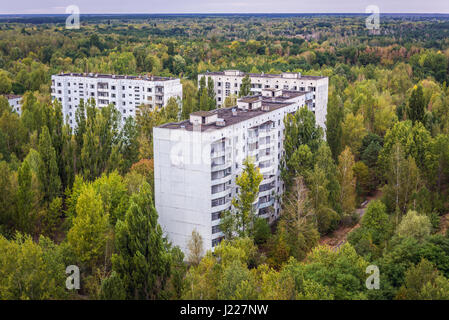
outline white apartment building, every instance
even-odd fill
[[[269,88],[313,93],[313,98],[312,111],[315,112],[317,124],[324,128],[325,124],[327,110],[328,96],[328,77],[302,75],[299,73],[285,72],[281,74],[263,74],[245,73],[238,70],[227,70],[220,72],[209,72],[198,75],[198,83],[203,76],[206,77],[206,84],[209,76],[214,82],[217,105],[220,107],[228,96],[234,95],[238,96],[243,78],[248,75],[251,81],[251,93],[256,94],[261,93],[263,89]]]
[[[75,117],[75,111],[81,100],[95,99],[96,106],[101,108],[111,104],[115,105],[122,115],[122,121],[129,117],[135,117],[138,106],[145,104],[153,108],[156,107],[161,108],[166,105],[170,97],[182,99],[182,86],[179,79],[165,77],[147,76],[128,76],[97,74],[90,73],[86,74],[65,73],[65,74],[52,75],[52,98],[60,101],[62,105],[64,117],[73,128],[76,124]]]
[[[8,100],[9,105],[11,106],[12,110],[20,115],[21,115],[22,110],[22,96],[18,95],[8,94],[3,96]]]
[[[155,203],[162,229],[172,243],[179,246],[184,252],[188,253],[187,244],[194,229],[202,235],[205,250],[211,249],[222,240],[223,234],[220,230],[220,214],[225,210],[231,210],[231,199],[236,196],[238,191],[235,182],[235,177],[242,172],[244,158],[252,157],[263,176],[257,201],[254,203],[257,214],[271,223],[280,215],[280,196],[285,189],[281,180],[279,166],[283,153],[284,116],[289,113],[293,114],[302,106],[312,107],[313,94],[309,92],[288,91],[277,89],[262,89],[262,95],[245,97],[239,100],[236,107],[216,109],[212,111],[203,111],[192,113],[189,120],[166,124],[154,128],[154,159]]]

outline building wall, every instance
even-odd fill
[[[182,99],[182,86],[179,79],[156,81],[140,79],[129,79],[109,78],[89,76],[52,75],[52,98],[60,101],[63,109],[64,119],[68,118],[69,123],[73,128],[76,124],[75,117],[75,111],[81,100],[86,101],[91,98],[95,99],[97,107],[104,107],[111,103],[115,105],[122,115],[122,120],[135,116],[137,107],[142,104],[146,104],[152,107],[162,107],[166,105],[170,97]],[[101,89],[101,84],[107,84],[107,89]],[[162,88],[163,93],[160,93],[158,88]]]
[[[271,223],[278,218],[280,210],[279,196],[283,193],[283,183],[280,178],[279,164],[283,154],[283,133],[284,127],[283,120],[286,114],[296,112],[305,102],[305,95],[295,98],[295,102],[283,108],[268,112],[244,121],[218,129],[207,131],[190,131],[183,129],[154,128],[155,205],[159,215],[159,221],[165,233],[173,244],[179,246],[187,254],[187,244],[193,230],[197,230],[202,236],[205,250],[213,249],[212,242],[224,236],[221,232],[213,232],[213,227],[220,224],[220,219],[212,219],[212,213],[231,209],[231,199],[237,195],[235,179],[243,170],[243,160],[249,156],[253,156],[264,177],[261,186],[272,182],[272,188],[259,193],[258,204],[259,209],[273,202],[273,210],[260,216]],[[252,137],[250,131],[254,131],[253,127],[259,127],[269,121],[271,123],[268,132],[259,130],[257,138]],[[213,179],[212,173],[220,169],[229,170],[230,174],[222,178]],[[225,190],[213,194],[212,186],[223,184],[227,186]],[[220,154],[224,154],[224,166],[212,166],[211,162],[221,159]],[[224,197],[226,198],[224,205],[213,206],[212,200]],[[216,149],[224,141],[224,150],[211,153],[212,149]],[[258,140],[258,148],[252,151],[249,146]],[[269,159],[271,165],[261,169],[261,164]],[[268,203],[259,203],[268,196],[272,197]],[[182,161],[175,155],[182,155],[186,161]],[[270,149],[268,157],[262,152]],[[270,142],[266,143],[266,136],[270,136]],[[265,143],[259,143],[265,138]]]
[[[17,114],[21,115],[22,109],[22,97],[17,97],[13,98],[9,98],[8,100],[9,104],[14,112],[19,113]]]

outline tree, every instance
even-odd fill
[[[406,211],[407,207],[413,196],[418,191],[420,183],[420,174],[414,159],[410,156],[406,159],[404,158],[404,154],[402,150],[401,145],[397,143],[394,146],[389,161],[389,168],[387,172],[387,184],[384,189],[387,196],[387,205],[390,201],[390,210],[397,210],[396,225],[399,221],[399,216],[400,212],[404,213]],[[393,198],[388,202],[388,197]]]
[[[267,242],[271,235],[271,231],[270,226],[266,219],[260,217],[256,217],[254,223],[254,229],[253,233],[254,235],[254,240],[256,244],[261,245]]]
[[[307,175],[307,182],[310,192],[310,203],[315,212],[318,231],[322,234],[325,234],[335,228],[340,220],[340,218],[336,211],[331,208],[329,204],[329,188],[328,190],[329,181],[326,177],[326,172],[317,164],[315,164],[314,170]],[[340,202],[340,191],[338,194],[338,201]]]
[[[237,231],[240,236],[247,236],[252,234],[252,230],[255,214],[254,203],[257,199],[259,191],[259,186],[264,177],[260,172],[260,171],[249,158],[248,158],[243,161],[244,168],[242,173],[236,177],[236,185],[238,186],[239,190],[237,198],[232,199],[232,204],[235,210],[235,215],[237,227]]]
[[[179,117],[179,106],[176,100],[176,98],[172,97],[170,97],[164,109],[163,109],[165,117],[166,118],[168,122],[173,121],[175,122],[178,121]]]
[[[409,100],[408,116],[410,120],[414,123],[417,121],[423,122],[424,115],[426,106],[425,107],[425,102],[423,93],[423,89],[421,85],[416,86],[416,84],[412,90]]]
[[[380,200],[375,200],[370,202],[367,208],[365,213],[362,218],[361,223],[361,228],[365,231],[369,233],[373,242],[377,245],[388,239],[392,231],[392,225],[389,217],[386,211],[386,207]]]
[[[10,78],[9,77],[7,72],[3,70],[0,70],[0,94],[7,94],[11,93],[12,86],[12,82]]]
[[[310,249],[316,245],[319,238],[319,234],[315,226],[316,220],[316,216],[312,206],[311,206],[308,191],[301,176],[294,179],[294,183],[291,192],[288,193],[283,203],[284,207],[282,213],[279,224],[280,228],[279,230],[285,230],[285,236],[290,254],[297,259],[302,260]]]
[[[8,240],[0,235],[0,298],[4,300],[37,300],[64,299],[69,297],[65,285],[65,280],[66,276],[65,271],[66,267],[62,253],[59,247],[47,238],[41,236],[38,243],[34,242],[31,237],[17,233],[14,240]]]
[[[359,256],[350,244],[345,244],[336,251],[332,251],[329,247],[323,246],[314,247],[307,258],[307,263],[298,263],[285,266],[288,268],[296,282],[300,282],[307,280],[312,281],[328,288],[327,295],[332,295],[336,300],[341,299],[366,299],[366,267],[370,264]]]
[[[126,300],[126,293],[124,289],[124,284],[117,273],[113,270],[110,276],[102,280],[101,285],[100,299],[105,300]]]
[[[360,161],[359,161],[354,164],[353,168],[354,174],[356,178],[356,187],[357,195],[361,197],[363,197],[367,195],[371,190],[371,178],[369,169],[366,165],[366,164]]]
[[[397,234],[404,237],[413,237],[418,240],[422,240],[426,237],[430,235],[431,229],[431,225],[430,221],[428,217],[424,215],[419,215],[416,211],[410,210],[402,219],[399,225],[398,224]]]
[[[328,192],[328,203],[331,208],[338,212],[341,212],[339,201],[340,193],[340,185],[338,177],[338,172],[337,167],[333,159],[331,150],[327,143],[324,140],[320,145],[315,155],[315,162],[317,167],[324,171],[326,178],[326,182],[327,182],[325,187]]]
[[[138,136],[139,132],[135,121],[133,117],[128,117],[125,121],[121,134],[120,151],[123,156],[123,164],[121,167],[121,172],[127,172],[131,166],[139,160],[139,149]]]
[[[289,114],[284,118],[285,132],[284,131],[285,138],[284,145],[285,153],[282,158],[281,163],[281,176],[288,189],[294,176],[294,172],[292,167],[295,163],[291,161],[297,149],[302,145],[307,145],[312,153],[316,152],[321,142],[323,135],[322,129],[316,125],[314,113],[305,107],[301,107],[294,115]],[[295,155],[298,159],[298,154]]]
[[[442,276],[432,263],[424,259],[422,259],[419,264],[410,268],[405,275],[405,282],[397,294],[396,299],[415,300],[449,300],[449,280]]]
[[[61,189],[61,182],[60,178],[58,174],[58,168],[56,158],[56,154],[55,150],[52,145],[52,140],[48,128],[44,126],[41,133],[39,140],[39,146],[38,151],[40,155],[41,160],[38,174],[41,185],[44,201],[50,201],[55,197],[59,196]]]
[[[197,99],[197,89],[192,81],[186,80],[185,79],[182,83],[183,87],[182,91],[183,95],[182,100],[182,104],[181,119],[188,119],[190,114],[191,113],[196,110],[198,102]]]
[[[341,186],[340,197],[340,201],[343,212],[347,214],[351,214],[355,211],[356,194],[355,190],[356,184],[356,180],[353,169],[354,165],[354,159],[353,155],[348,147],[346,147],[339,157],[339,163],[338,167],[340,186]]]
[[[367,132],[364,126],[364,120],[362,115],[358,113],[355,117],[352,113],[348,113],[346,116],[342,125],[342,134],[343,146],[350,148],[353,154],[358,154],[358,151],[362,145],[362,141]]]
[[[34,202],[35,197],[33,188],[32,187],[32,175],[30,167],[27,161],[24,161],[21,166],[18,170],[18,179],[17,202],[17,212],[14,218],[17,229],[18,230],[24,233],[31,233],[33,226],[34,228],[35,214],[33,211],[35,203]]]
[[[133,194],[130,201],[130,205],[124,219],[117,222],[115,229],[115,241],[117,253],[112,256],[112,265],[114,269],[123,281],[126,291],[127,298],[134,299],[155,299],[164,288],[167,280],[170,275],[170,258],[162,232],[161,228],[157,221],[158,216],[153,204],[150,187],[146,182],[141,187],[139,193]]]
[[[343,150],[342,143],[342,139],[343,133],[342,124],[344,120],[344,109],[342,100],[340,96],[334,91],[329,93],[328,111],[326,117],[326,138],[330,148],[332,152],[333,158],[336,160],[338,156]]]
[[[190,264],[195,266],[199,264],[203,255],[204,250],[203,245],[203,240],[200,234],[195,230],[193,230],[192,233],[191,237],[187,245],[189,251],[188,260]]]
[[[226,300],[241,299],[253,300],[257,298],[256,286],[251,273],[245,265],[238,261],[233,261],[230,265],[226,266],[223,271],[218,284],[218,299]]]
[[[287,164],[290,169],[290,173],[294,176],[305,175],[305,173],[313,167],[313,155],[308,145],[300,145],[295,151]]]
[[[92,185],[88,185],[83,188],[78,198],[76,205],[76,215],[73,220],[73,225],[68,232],[67,239],[69,244],[79,261],[92,271],[97,266],[105,259],[105,254],[109,231],[109,214],[104,212],[104,207],[101,199],[95,191]]]
[[[11,226],[11,221],[14,221],[12,216],[14,207],[11,201],[15,194],[16,194],[16,190],[13,183],[11,174],[11,170],[7,162],[3,161],[0,161],[0,190],[3,190],[0,193],[0,233],[3,234],[7,232],[7,227]]]
[[[244,97],[250,95],[251,85],[251,80],[249,76],[250,75],[244,75],[246,76],[242,79],[242,83],[239,92],[239,98],[242,97]]]
[[[233,94],[230,95],[225,98],[224,105],[224,107],[229,107],[236,106],[237,104],[237,97]]]
[[[208,110],[214,110],[216,107],[216,100],[214,83],[212,77],[208,77],[207,83],[207,87],[208,105]]]

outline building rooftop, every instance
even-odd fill
[[[276,74],[254,73],[250,73],[240,72],[237,74],[232,75],[228,74],[225,74],[226,71],[217,71],[213,72],[207,72],[203,74],[208,75],[220,75],[230,77],[245,77],[243,76],[248,75],[251,77],[273,78],[295,79],[308,80],[315,80],[327,78],[324,76],[320,76],[302,75],[301,74],[299,78],[296,78],[286,77],[282,75],[288,75],[299,74],[297,73],[289,72],[285,72],[282,74]]]
[[[293,104],[294,102],[284,101],[293,97],[283,96],[273,98],[271,97],[263,97],[259,95],[253,98],[258,100],[261,99],[262,107],[251,110],[244,110],[237,108],[237,106],[225,108],[221,108],[210,111],[200,111],[192,113],[192,115],[207,117],[217,115],[217,118],[224,121],[224,125],[218,125],[214,122],[209,124],[201,124],[198,128],[202,132],[210,130],[219,129],[233,125],[252,118]],[[184,121],[160,125],[159,128],[174,129],[182,129],[193,132],[194,126],[189,120],[184,120]],[[284,93],[288,93],[294,96],[304,95],[306,93],[304,92],[284,91]],[[245,98],[249,100],[250,97],[243,97],[240,101]]]
[[[6,94],[2,96],[6,97],[5,98],[9,100],[12,99],[22,98],[22,96],[21,95],[7,94]]]
[[[210,116],[215,114],[213,110],[211,111],[197,111],[190,114],[191,115],[200,116],[205,117]]]
[[[142,76],[122,75],[109,74],[87,73],[59,73],[61,74],[57,74],[54,76],[71,77],[81,77],[92,78],[115,79],[125,79],[134,80],[155,81],[162,81],[175,80],[178,78],[168,77],[164,77],[149,75]]]

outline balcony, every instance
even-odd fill
[[[258,136],[256,135],[254,136],[249,136],[247,140],[247,143],[250,144],[258,142]]]
[[[274,171],[273,166],[269,166],[269,167],[260,168],[260,173],[264,175],[270,175],[274,174]]]
[[[258,205],[258,209],[261,209],[269,207],[273,205],[274,203],[274,198],[269,199],[271,200],[265,202],[261,202],[259,201]]]
[[[231,187],[227,187],[222,191],[221,191],[214,193],[211,194],[211,198],[212,200],[225,197],[231,194],[232,190],[232,188]],[[215,206],[214,209],[216,208]]]
[[[220,162],[212,161],[211,166],[211,171],[217,171],[224,170],[230,167],[231,166],[231,162],[230,160],[226,160],[228,161]]]
[[[259,138],[263,138],[271,135],[272,131],[271,128],[269,129],[260,129],[259,132]]]
[[[227,183],[232,180],[232,174],[229,174],[225,176],[220,178],[212,179],[211,184],[212,185],[216,185],[224,183]]]
[[[231,206],[231,199],[229,199],[229,200],[222,204],[212,207],[214,211],[218,211],[229,210]]]
[[[98,83],[97,86],[97,90],[101,91],[108,90],[109,90],[109,86],[108,83]]]
[[[215,158],[224,156],[226,152],[226,149],[222,148],[223,149],[212,149],[211,152],[211,158]]]
[[[262,184],[267,184],[273,182],[275,182],[276,176],[274,175],[264,175],[263,179],[261,183]]]

